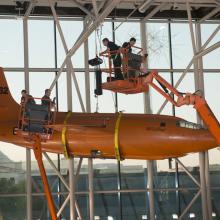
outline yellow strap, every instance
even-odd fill
[[[121,159],[119,145],[119,127],[122,115],[122,112],[119,112],[119,115],[116,122],[115,128],[114,143],[114,147],[116,158],[119,162]]]
[[[72,112],[69,111],[66,115],[64,121],[64,125],[65,125],[62,129],[62,131],[61,138],[64,149],[64,155],[66,159],[69,159],[68,144],[66,137],[67,127],[66,127],[68,119],[69,119],[72,113]]]

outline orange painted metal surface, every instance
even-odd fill
[[[34,135],[32,138],[34,143],[33,144],[33,148],[35,156],[36,159],[39,167],[39,169],[41,176],[45,193],[46,198],[48,203],[49,211],[50,209],[51,219],[53,220],[57,220],[56,212],[54,203],[52,197],[52,196],[49,185],[47,178],[46,173],[43,162],[42,157],[41,143],[41,139],[39,135]]]
[[[117,80],[109,82],[103,83],[102,86],[103,89],[117,92],[127,94],[135,94],[144,92],[148,92],[149,90],[149,86],[145,83],[144,82],[144,78],[140,78],[142,77],[138,78],[135,78],[127,80]]]
[[[191,129],[196,127],[196,125],[189,124],[182,119],[176,117],[160,115],[130,114],[123,114],[120,121],[118,135],[121,158],[134,159],[160,159],[183,156],[189,153],[203,151],[217,146],[216,141],[208,130],[204,129]],[[116,121],[119,114],[95,113],[73,113],[68,121],[66,135],[68,141],[69,153],[74,156],[87,157],[115,158],[114,142]],[[2,69],[0,69],[0,141],[6,142],[29,148],[33,148],[33,143],[21,136],[17,136],[13,134],[13,127],[17,125],[17,121],[19,117],[19,105],[13,99],[8,88]],[[42,143],[42,151],[58,153],[63,153],[63,147],[61,139],[61,134],[65,117],[67,113],[63,112],[57,112],[56,121],[53,126],[54,132],[51,139]]]

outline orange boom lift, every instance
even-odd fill
[[[103,54],[109,59],[109,69],[102,69],[103,72],[107,72],[109,75],[109,82],[103,83],[102,88],[106,90],[110,90],[114,92],[122,93],[127,94],[134,94],[144,92],[148,92],[149,88],[149,84],[153,88],[163,96],[176,107],[179,107],[183,105],[192,105],[197,111],[204,122],[208,129],[215,138],[218,144],[220,144],[220,125],[218,121],[212,111],[203,97],[196,94],[186,93],[181,93],[160,76],[156,70],[143,74],[140,69],[134,69],[129,66],[128,49],[124,48],[120,48],[119,50],[115,51],[109,51]],[[111,56],[114,54],[119,54],[122,58],[122,70],[125,80],[112,80],[112,69]],[[129,71],[135,71],[139,73],[134,76],[129,76]],[[139,54],[144,50],[134,46],[132,47],[140,49]],[[156,79],[157,83],[154,83]]]

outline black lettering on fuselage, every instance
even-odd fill
[[[8,94],[9,90],[8,87],[0,87],[0,95]]]

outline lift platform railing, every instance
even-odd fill
[[[112,76],[115,71],[115,70],[120,69],[123,75],[124,79],[136,79],[140,73],[141,72],[140,68],[141,64],[143,61],[144,56],[140,56],[143,51],[143,49],[139,47],[133,46],[130,47],[138,50],[137,53],[133,53],[129,52],[129,48],[120,48],[117,50],[111,51],[101,52],[102,56],[107,57],[108,59],[108,67],[106,68],[101,68],[102,72],[105,72],[109,74],[109,82],[113,81],[114,78]],[[114,60],[116,56],[120,56],[121,58],[121,66],[119,67],[113,67],[113,61],[111,60]],[[136,60],[136,65],[134,65],[134,61]]]
[[[18,123],[17,127],[14,131],[15,134],[27,137],[32,135],[35,134],[39,134],[42,140],[46,140],[51,138],[53,133],[52,125],[54,125],[56,116],[56,105],[49,99],[43,99],[39,98],[29,97],[25,102],[21,103],[20,108]],[[46,104],[42,104],[41,101],[45,101]]]

